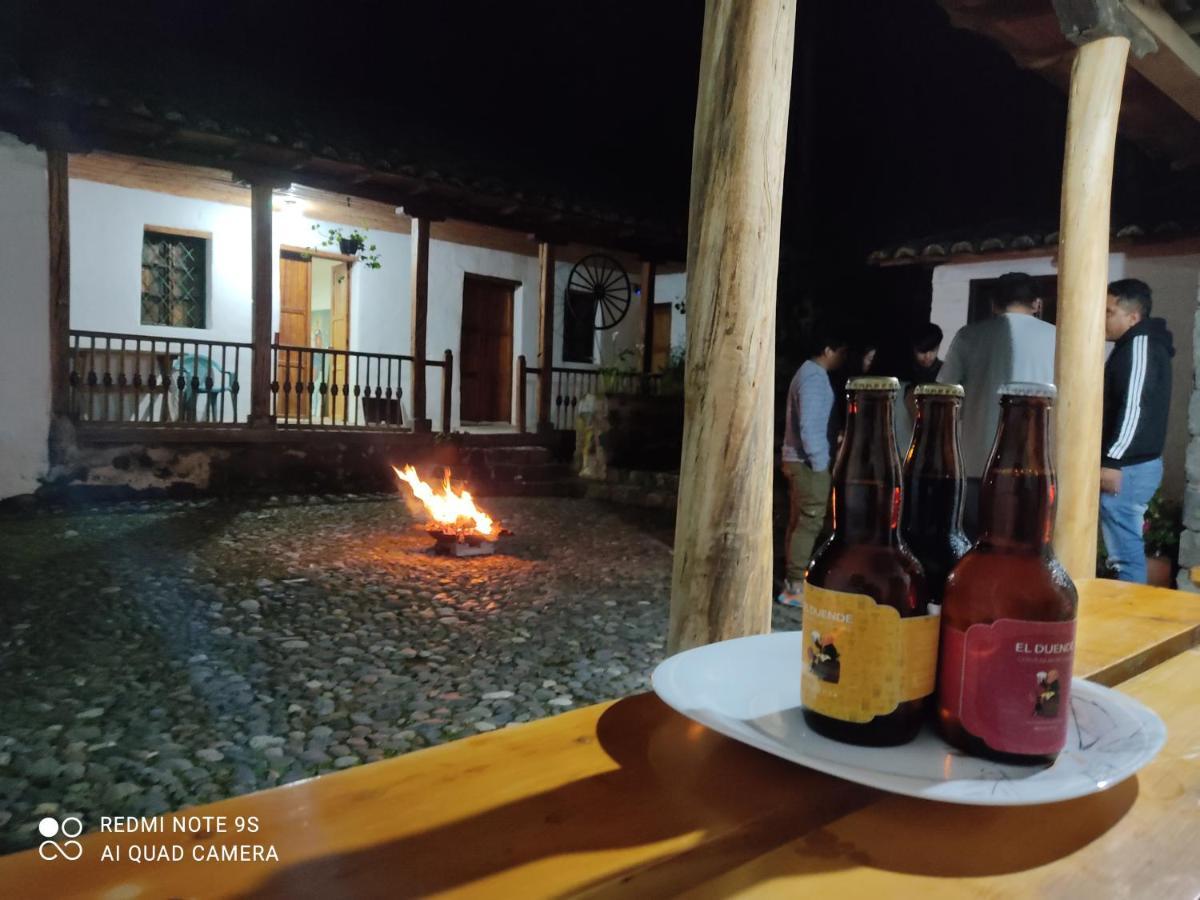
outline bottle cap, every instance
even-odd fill
[[[1057,390],[1055,384],[1031,382],[1010,382],[1001,385],[997,392],[999,396],[1029,397],[1055,399],[1057,395]]]
[[[962,398],[966,395],[962,386],[957,384],[925,383],[917,386],[914,391],[915,397],[939,397]]]
[[[894,392],[899,391],[899,382],[897,378],[889,376],[859,376],[849,380],[846,386],[847,391]]]

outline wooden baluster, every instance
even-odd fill
[[[111,421],[112,389],[114,382],[111,371],[112,353],[112,336],[105,336],[104,374],[103,379],[104,393],[102,398],[103,404],[102,421]]]
[[[342,420],[343,426],[348,425],[349,401],[349,382],[350,360],[349,353],[347,352],[343,355],[342,370],[342,384],[341,389],[342,399],[341,403],[342,409]]]
[[[127,384],[127,380],[125,372],[126,350],[126,338],[121,336],[118,354],[118,370],[116,382],[117,394],[117,410],[116,421],[120,422],[124,420],[124,389]]]
[[[231,421],[240,422],[238,407],[238,401],[240,362],[242,346],[235,346],[234,351],[234,370],[232,380],[230,387],[230,403],[232,410],[232,417]]]
[[[95,351],[96,339],[94,335],[89,335],[90,347],[88,357],[88,373],[86,379],[88,385],[87,408],[87,416],[88,420],[94,420],[95,416],[95,389],[97,382],[97,377],[95,357]]]
[[[220,422],[225,423],[225,394],[227,386],[227,377],[226,373],[227,369],[227,359],[226,355],[227,349],[227,344],[222,344],[221,349],[221,389],[219,395],[218,414]]]
[[[80,377],[78,372],[79,366],[79,333],[69,334],[68,341],[69,352],[67,363],[68,370],[67,377],[68,402],[67,407],[69,413],[78,419],[78,406]]]
[[[291,405],[291,384],[292,372],[291,349],[284,349],[284,356],[285,360],[284,367],[284,381],[283,385],[284,403],[284,421],[287,425],[290,419]]]
[[[213,389],[215,385],[215,381],[212,374],[213,370],[213,343],[207,342],[207,369],[204,381],[205,389],[205,420],[209,422],[213,421]]]
[[[397,363],[397,411],[396,416],[397,420],[397,424],[402,424],[402,403],[399,399],[402,392],[402,380],[403,360],[398,358]],[[411,419],[412,426],[415,432],[417,419],[414,415]],[[410,359],[409,364],[415,371],[416,366],[415,362]],[[414,403],[416,402],[414,393]]]
[[[202,384],[199,374],[202,359],[199,349],[199,341],[193,341],[193,353],[191,359],[190,380],[192,403],[190,411],[191,421],[195,422],[199,420],[200,412],[200,396]]]
[[[442,390],[442,433],[448,436],[451,432],[452,390],[453,378],[453,354],[450,349],[446,349],[444,355]]]
[[[361,380],[360,363],[362,357],[358,354],[353,354],[354,370],[354,388],[353,392],[354,400],[354,425],[358,427],[359,421],[359,408],[361,393]]]

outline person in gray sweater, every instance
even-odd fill
[[[1041,319],[1042,303],[1035,280],[1025,273],[1009,273],[999,278],[999,294],[991,318],[964,326],[954,337],[937,377],[938,382],[961,385],[965,392],[960,423],[960,439],[967,482],[964,509],[964,526],[968,536],[975,539],[978,527],[978,503],[980,484],[995,440],[999,419],[998,389],[1004,384],[1015,381],[1053,383],[1056,333],[1055,326]]]
[[[782,468],[789,485],[789,515],[786,544],[786,575],[783,589],[776,599],[780,604],[798,607],[802,605],[804,577],[825,518],[831,487],[831,469],[833,449],[830,437],[830,424],[835,398],[829,374],[842,366],[847,355],[847,342],[839,335],[827,331],[815,336],[812,356],[801,365],[791,381],[787,396],[785,431],[782,449]]]

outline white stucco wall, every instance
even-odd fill
[[[0,333],[0,498],[34,492],[47,469],[50,395],[49,346],[49,274],[47,173],[44,153],[0,132],[0,313],[4,317]]]
[[[1172,366],[1173,382],[1167,441],[1164,450],[1164,492],[1175,500],[1182,500],[1185,483],[1184,465],[1188,438],[1188,404],[1194,377],[1194,363],[1192,355],[1194,319],[1197,307],[1197,292],[1200,285],[1200,256],[1159,257],[1110,254],[1109,281],[1128,277],[1142,279],[1150,285],[1154,298],[1154,315],[1165,319],[1173,335],[1176,351]],[[971,280],[996,278],[1006,273],[1017,271],[1036,276],[1057,275],[1052,256],[940,266],[933,271],[931,320],[944,330],[943,356],[954,335],[967,321],[970,284]]]
[[[251,340],[250,214],[247,207],[77,179],[70,180],[72,293],[71,328],[175,340],[247,342]],[[5,263],[0,293],[11,324],[0,339],[13,346],[3,360],[19,377],[4,378],[1,386],[5,423],[5,460],[13,462],[0,485],[5,494],[32,490],[45,465],[48,424],[48,368],[45,162],[41,153],[5,137],[0,148],[0,260]],[[459,428],[460,350],[463,281],[466,273],[491,276],[514,281],[513,383],[520,354],[536,366],[538,350],[538,265],[536,257],[431,240],[427,354],[439,360],[447,347],[455,353],[455,388],[452,399],[452,425]],[[141,324],[140,303],[143,230],[157,226],[210,234],[206,325],[196,329]],[[350,348],[359,351],[396,354],[410,353],[411,317],[410,297],[411,245],[408,234],[371,230],[369,237],[377,246],[382,268],[352,267],[350,297]],[[641,339],[642,313],[636,296],[626,317],[617,328],[596,334],[597,364],[611,364],[623,349],[636,348]],[[276,255],[280,246],[318,247],[313,220],[290,207],[275,211],[273,233]],[[563,290],[572,264],[556,264],[555,365],[562,365]],[[672,303],[683,297],[684,275],[658,276],[655,299]],[[441,406],[441,371],[430,369],[427,376],[427,412],[437,423]],[[672,312],[672,344],[684,344],[685,318]],[[526,406],[533,425],[536,387],[532,377],[526,386]],[[273,295],[273,331],[278,329],[279,287],[276,268]],[[404,378],[406,415],[411,415],[411,371]],[[249,351],[241,362],[242,385],[249,386]],[[248,414],[250,391],[242,389],[238,412]],[[30,378],[45,400],[32,399]]]

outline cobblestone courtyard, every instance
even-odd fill
[[[431,540],[399,499],[390,497],[280,498],[265,503],[153,502],[0,518],[0,852],[32,845],[39,815],[78,814],[90,826],[102,815],[149,815],[305,778],[643,690],[664,653],[671,561],[669,524],[648,525],[643,513],[580,500],[496,498],[485,503],[514,533],[495,557],[454,560],[430,555]],[[776,609],[776,627],[798,627],[794,611]]]

